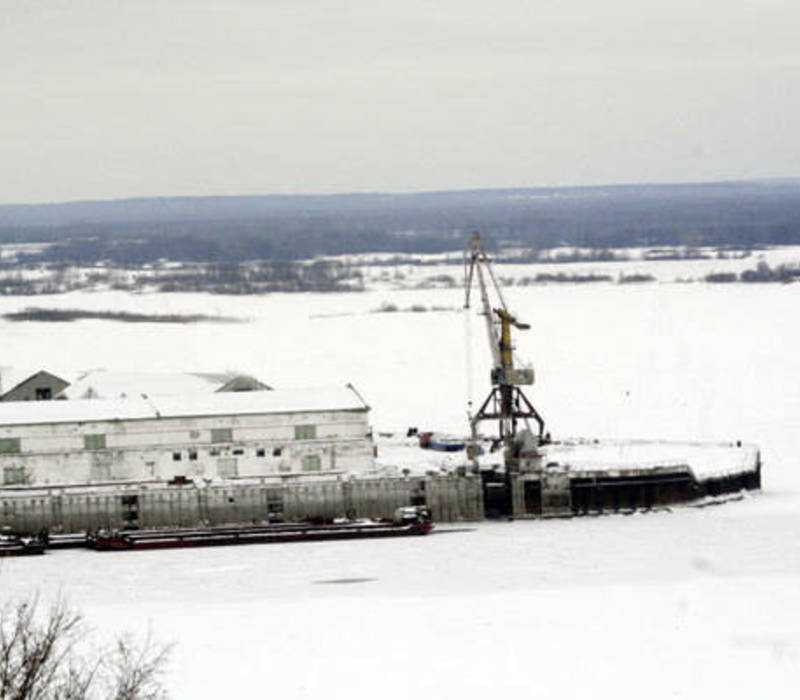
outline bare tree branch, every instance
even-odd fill
[[[170,647],[155,644],[149,634],[141,647],[124,638],[118,639],[111,652],[101,656],[94,664],[88,663],[78,647],[87,634],[82,615],[73,610],[62,597],[57,598],[48,610],[40,615],[38,597],[34,597],[0,610],[0,700],[109,700],[157,700],[166,697],[160,680],[170,652]]]

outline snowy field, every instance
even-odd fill
[[[724,258],[718,258],[715,249],[707,248],[695,250],[704,258],[651,260],[645,257],[659,252],[678,256],[686,253],[686,249],[675,247],[660,249],[627,248],[608,250],[620,260],[597,262],[544,262],[536,264],[505,263],[495,265],[496,275],[508,283],[519,284],[521,280],[534,278],[538,275],[586,276],[591,275],[609,277],[611,281],[606,283],[616,283],[622,276],[647,275],[662,283],[689,283],[700,282],[709,274],[729,273],[740,274],[747,270],[753,270],[762,263],[774,268],[782,265],[797,266],[800,262],[800,246],[780,246],[751,251],[727,251]],[[416,265],[411,264],[381,265],[374,264],[380,260],[386,261],[398,257],[386,253],[381,257],[365,255],[333,258],[361,267],[366,286],[371,289],[384,288],[394,289],[427,286],[442,286],[448,276],[457,283],[463,279],[463,254],[422,255],[414,257],[417,261],[428,264]],[[589,249],[562,248],[548,251],[552,258],[578,253],[589,255]]]
[[[421,538],[116,554],[63,552],[38,558],[0,560],[0,601],[12,601],[38,590],[45,599],[63,591],[101,635],[151,630],[157,639],[176,642],[166,681],[174,698],[260,697],[321,698],[498,697],[508,692],[551,697],[795,697],[800,680],[800,337],[796,328],[800,285],[651,284],[552,285],[509,289],[509,304],[533,329],[517,335],[519,357],[533,361],[538,377],[530,395],[554,436],[662,438],[756,442],[762,446],[764,490],[736,502],[702,509],[686,507],[658,513],[510,523],[470,523]],[[119,370],[249,371],[274,387],[354,384],[371,405],[375,431],[404,434],[408,426],[464,433],[468,397],[480,402],[488,388],[488,356],[482,319],[459,311],[374,313],[382,304],[461,307],[462,290],[394,290],[387,288],[358,295],[274,295],[256,298],[191,295],[130,295],[108,292],[0,299],[0,314],[34,306],[146,312],[219,314],[248,320],[242,324],[157,325],[96,321],[51,324],[0,322],[1,364],[67,371],[98,367]]]

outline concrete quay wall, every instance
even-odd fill
[[[45,529],[52,533],[73,533],[130,527],[148,528],[249,523],[283,519],[391,518],[396,508],[408,505],[428,505],[436,522],[446,523],[487,518],[528,518],[569,517],[651,509],[711,499],[761,487],[761,461],[757,458],[753,464],[725,474],[697,479],[687,464],[626,472],[613,471],[575,472],[552,471],[512,474],[497,473],[361,478],[320,476],[275,480],[230,480],[208,484],[154,482],[44,488],[22,487],[0,489],[0,525],[16,532],[33,534]]]
[[[318,478],[299,478],[282,482],[265,480],[256,482],[232,481],[207,485],[157,483],[40,489],[25,487],[0,490],[0,528],[7,527],[16,532],[34,534],[46,529],[51,533],[73,533],[130,527],[148,528],[247,523],[284,519],[391,518],[397,507],[411,505],[428,505],[436,522],[453,522],[483,518],[482,491],[480,477],[428,476],[416,478],[401,477],[352,479]]]

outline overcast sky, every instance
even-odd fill
[[[0,203],[193,194],[314,193],[681,181],[800,176],[800,3],[795,0],[495,0],[480,3],[472,0],[339,0],[0,0]]]

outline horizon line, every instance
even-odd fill
[[[0,208],[26,208],[53,207],[86,204],[106,204],[168,200],[241,199],[283,198],[287,199],[316,198],[320,199],[341,197],[400,196],[416,196],[488,192],[559,190],[620,189],[638,187],[655,187],[702,186],[771,183],[775,184],[800,182],[800,176],[792,177],[778,177],[736,178],[732,179],[658,182],[651,181],[585,184],[579,185],[547,185],[492,187],[478,187],[443,189],[397,190],[347,190],[339,192],[280,193],[274,192],[243,194],[184,194],[146,195],[127,197],[93,198],[89,197],[63,200],[0,203]]]

